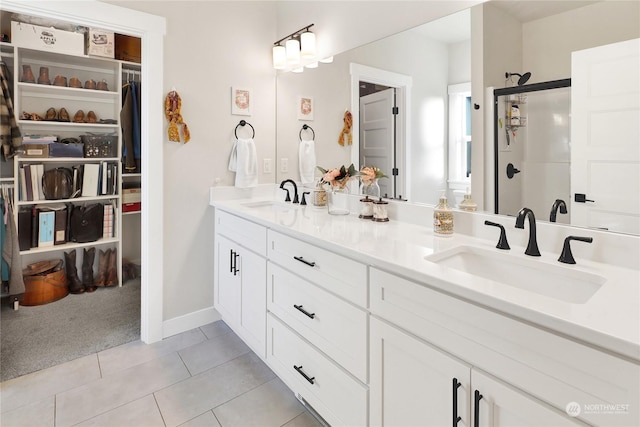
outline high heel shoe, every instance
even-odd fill
[[[74,123],[84,123],[85,121],[85,114],[83,110],[78,110],[75,114],[73,120]]]
[[[64,122],[70,122],[70,117],[68,112],[65,108],[61,108],[58,114],[58,120]]]

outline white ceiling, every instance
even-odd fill
[[[491,4],[501,9],[519,21],[524,23],[554,15],[602,1],[563,0],[559,1],[553,0],[491,0]],[[412,29],[425,37],[449,44],[463,41],[470,39],[470,12],[468,9],[436,20]]]

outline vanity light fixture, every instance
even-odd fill
[[[278,70],[285,69],[287,64],[286,47],[279,44],[275,44],[273,48],[273,67]]]
[[[301,63],[301,58],[305,60],[314,59],[316,55],[316,41],[315,34],[309,30],[315,24],[311,24],[275,42],[273,48],[273,65],[275,69],[284,69],[288,66],[295,66]],[[284,41],[284,46],[281,45]]]
[[[319,60],[320,63],[332,63],[334,58],[332,57],[334,56],[330,56],[323,59]]]
[[[318,66],[318,62],[311,62],[313,63],[306,64],[305,67],[307,68],[314,69],[312,68],[317,68]]]
[[[291,71],[294,73],[302,73],[304,71],[304,67],[296,67],[298,68],[293,68]]]

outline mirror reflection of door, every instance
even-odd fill
[[[378,180],[381,197],[395,197],[395,177],[392,173],[396,163],[396,131],[394,111],[397,111],[395,100],[395,88],[390,88],[386,86],[360,82],[360,111],[359,166],[377,167],[386,174],[388,178]]]
[[[640,38],[575,52],[572,58],[572,101],[571,196],[572,225],[576,225],[634,234],[640,234],[640,194],[637,190],[640,179],[640,83],[638,77],[640,70]],[[585,194],[586,202],[577,202],[575,194]]]

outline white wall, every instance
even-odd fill
[[[262,174],[262,158],[275,158],[275,73],[271,65],[270,47],[275,37],[275,7],[273,2],[137,1],[113,2],[127,8],[144,11],[167,18],[167,33],[165,39],[164,94],[174,86],[182,98],[182,114],[191,131],[191,141],[186,144],[169,142],[167,136],[158,147],[164,151],[164,321],[202,310],[209,310],[209,315],[213,317],[213,242],[214,232],[213,213],[208,203],[209,189],[219,177],[221,185],[233,185],[233,174],[227,171],[228,159],[234,137],[233,132],[240,119],[245,119],[255,127],[261,184],[274,182],[274,174]],[[232,85],[252,88],[252,116],[231,116],[230,95]]]

